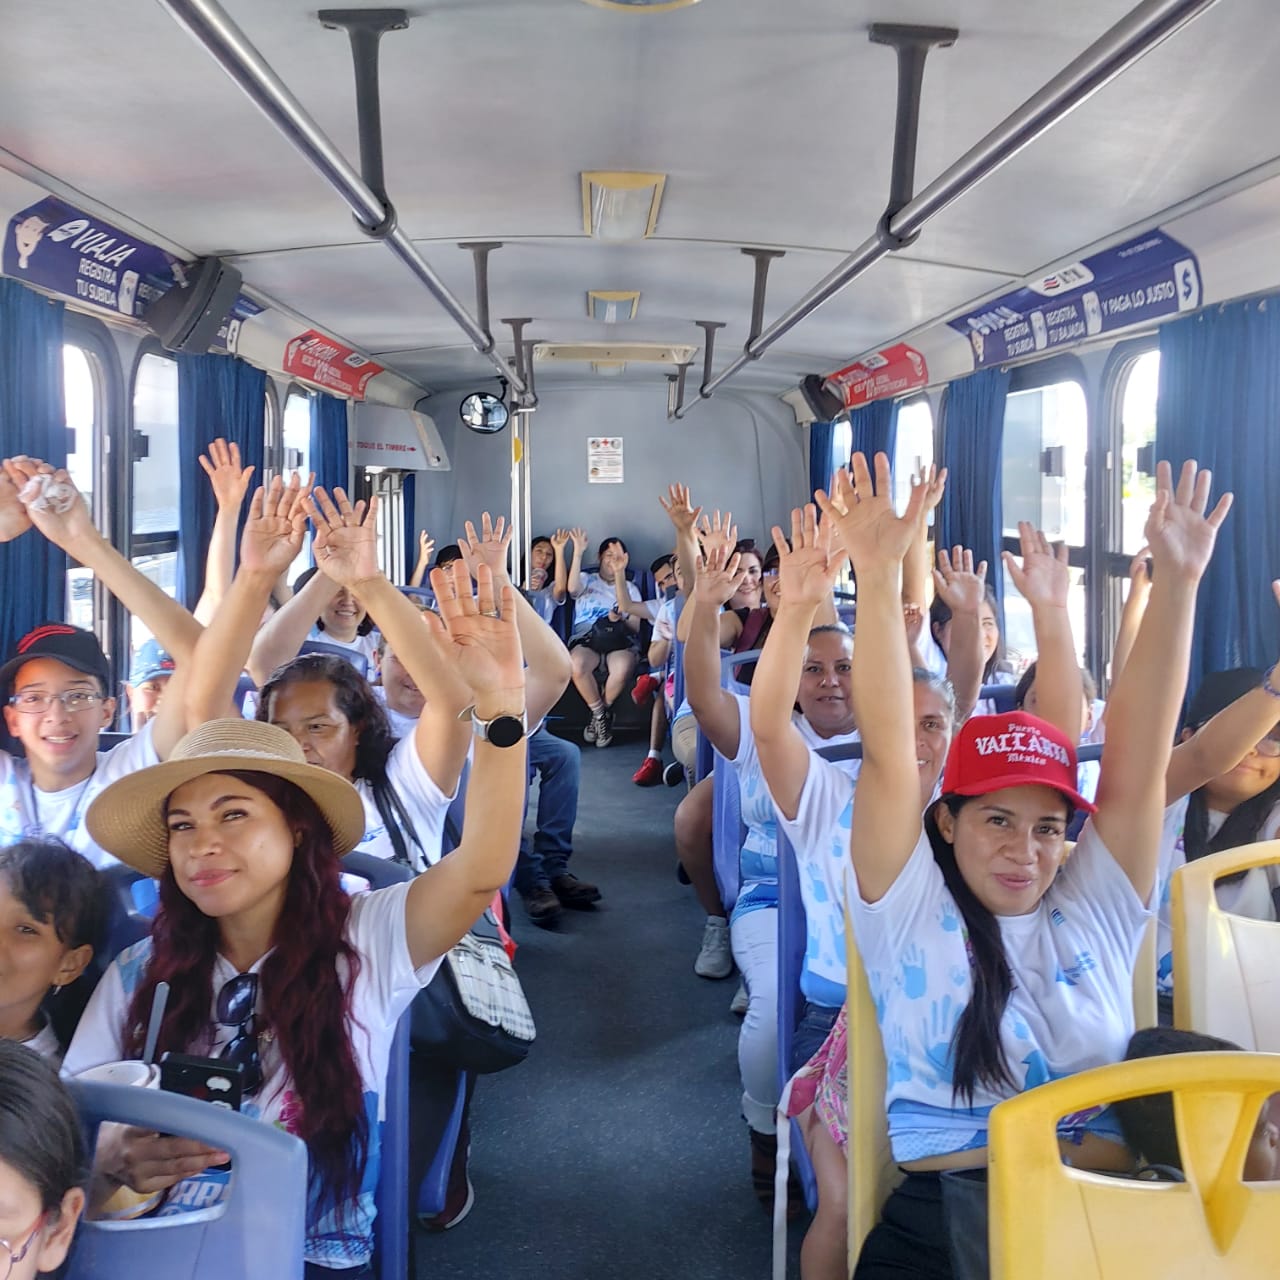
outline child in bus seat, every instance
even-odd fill
[[[102,939],[104,885],[88,860],[57,839],[24,839],[0,849],[0,934],[5,940],[0,952],[5,959],[0,969],[0,1038],[20,1041],[38,1053],[58,1063],[74,1029],[75,1010],[63,1008],[64,992],[83,975]]]
[[[942,595],[936,594],[929,609],[929,638],[923,641],[918,657],[920,665],[935,673],[948,675],[957,690],[962,713],[966,712],[962,686],[966,683],[949,670],[948,659],[952,626],[952,610]],[[984,660],[979,684],[1016,684],[1016,676],[1005,667],[1004,644],[999,622],[998,603],[993,589],[988,583],[981,612],[981,624]],[[969,714],[990,714],[996,709],[991,699],[982,699],[974,704]],[[939,552],[940,561],[948,553],[944,550]]]
[[[112,724],[116,709],[108,660],[94,634],[58,622],[45,623],[22,638],[0,668],[0,693],[5,697],[5,725],[24,751],[23,757],[0,751],[0,846],[28,837],[57,836],[101,867],[115,861],[96,846],[82,819],[94,795],[116,777],[164,759],[185,728],[182,687],[200,628],[190,613],[116,551],[94,527],[87,505],[75,490],[69,474],[30,457],[6,458],[0,478],[0,541],[13,541],[33,527],[93,574],[175,659],[169,694],[142,731],[109,751],[98,752],[98,734]],[[76,497],[66,510],[28,509],[18,494],[35,475],[46,475],[71,488]]]
[[[1182,1171],[1183,1167],[1171,1094],[1161,1093],[1118,1101],[1112,1104],[1129,1147],[1145,1164],[1161,1171]],[[1126,1061],[1191,1052],[1219,1052],[1242,1051],[1240,1046],[1228,1040],[1188,1030],[1160,1027],[1138,1030],[1131,1038],[1124,1056]],[[1270,1182],[1280,1180],[1280,1095],[1272,1095],[1263,1107],[1241,1173],[1244,1182]]]
[[[683,592],[683,581],[675,555],[667,553],[654,560],[650,567],[657,597],[643,606],[653,611],[651,639],[645,657],[651,671],[638,678],[631,692],[632,699],[639,707],[652,697],[649,749],[645,760],[633,776],[633,783],[640,786],[656,786],[664,780],[663,749],[667,734],[670,714],[674,709],[675,670],[666,670],[675,636],[675,615],[677,595]],[[620,609],[627,603],[632,610],[638,606],[625,601],[620,587],[617,601]]]
[[[85,1204],[86,1166],[83,1133],[76,1105],[51,1063],[19,1044],[0,1038],[0,1240],[7,1252],[0,1252],[0,1266],[12,1280],[29,1280],[37,1275],[60,1274]]]
[[[1129,662],[1112,692],[1105,756],[1096,809],[1076,791],[1074,745],[1080,734],[1081,688],[1066,606],[1070,577],[1041,534],[1023,533],[1024,565],[1006,556],[1006,566],[1033,610],[1040,665],[1041,720],[1023,713],[970,717],[950,746],[939,798],[920,821],[917,751],[910,725],[910,661],[901,623],[900,568],[918,513],[915,497],[902,518],[893,511],[888,458],[876,455],[874,484],[866,459],[855,453],[852,477],[840,473],[832,495],[816,495],[853,565],[859,588],[858,642],[853,655],[853,690],[862,729],[863,759],[851,820],[849,902],[854,934],[877,1010],[886,1061],[886,1107],[893,1154],[908,1176],[889,1198],[859,1257],[856,1280],[911,1274],[950,1276],[949,1229],[981,1239],[985,1223],[953,1218],[946,1171],[986,1167],[988,1112],[1004,1098],[1044,1081],[1120,1059],[1133,1028],[1132,972],[1155,900],[1163,798],[1161,786],[1189,659],[1196,593],[1230,502],[1228,495],[1207,515],[1210,477],[1187,462],[1175,491],[1168,465],[1161,462],[1147,532],[1156,566],[1151,604]],[[1129,1168],[1132,1160],[1111,1120],[1105,1112],[1059,1132],[1073,1165],[1099,1170]],[[1064,862],[1065,830],[1075,807],[1094,811],[1070,859]]]
[[[154,717],[162,697],[176,666],[173,658],[165,652],[153,637],[143,643],[134,656],[129,679],[125,685],[132,733],[137,732]]]

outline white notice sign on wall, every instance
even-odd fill
[[[623,441],[622,437],[588,437],[588,482],[592,484],[620,484],[624,482]]]

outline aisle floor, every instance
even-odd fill
[[[728,1011],[737,980],[701,980],[691,971],[704,919],[689,888],[676,881],[671,818],[684,789],[638,789],[630,780],[645,751],[639,741],[620,739],[608,751],[584,747],[581,796],[572,871],[601,887],[605,899],[594,912],[565,912],[553,930],[532,926],[513,897],[517,964],[538,1024],[538,1041],[521,1067],[479,1080],[472,1112],[474,1208],[465,1221],[445,1235],[415,1235],[416,1275],[423,1280],[546,1277],[568,1280],[752,1280],[770,1275],[770,1223],[751,1190],[747,1130],[740,1115],[736,1049],[739,1020]],[[790,1274],[795,1275],[801,1226],[792,1226]]]

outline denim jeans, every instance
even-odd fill
[[[305,1269],[305,1280],[353,1280],[357,1277],[372,1276],[373,1272],[371,1267],[367,1265],[352,1269],[334,1269],[307,1262]]]
[[[540,887],[549,887],[551,880],[566,873],[572,850],[572,840],[578,805],[580,765],[580,754],[578,746],[553,736],[543,725],[528,740],[530,773],[539,775],[539,792],[535,833],[531,845],[527,837],[522,837],[515,874],[515,887],[521,894],[527,894]]]
[[[817,1052],[830,1033],[840,1009],[814,1003],[805,1000],[792,1041],[790,1069],[793,1074],[806,1064]]]

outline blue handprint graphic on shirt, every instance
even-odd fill
[[[885,1042],[886,1056],[886,1086],[891,1089],[894,1085],[909,1082],[912,1077],[909,1048],[905,1030],[900,1026],[894,1026]]]
[[[939,1000],[933,1000],[929,1017],[920,1022],[925,1061],[932,1070],[933,1074],[924,1076],[925,1083],[932,1087],[953,1083],[952,1040],[956,1021],[961,1010],[961,1005],[948,995]]]
[[[900,982],[906,998],[914,1000],[923,997],[927,988],[926,957],[917,945],[913,944],[902,954]]]
[[[944,931],[955,932],[961,928],[961,919],[951,898],[947,897],[943,901],[940,908],[940,924]]]

